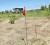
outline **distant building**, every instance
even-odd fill
[[[16,13],[22,13],[23,12],[23,8],[15,8],[12,10]]]

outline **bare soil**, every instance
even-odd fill
[[[28,17],[26,18],[27,26],[27,33],[28,45],[50,45],[50,20],[46,17]],[[26,41],[26,35],[25,22],[25,17],[21,17],[23,18],[20,18],[14,21],[16,22],[14,24],[10,24],[9,21],[9,19],[5,19],[4,21],[0,22],[0,45],[25,45]],[[23,40],[22,41],[22,39],[23,39]]]

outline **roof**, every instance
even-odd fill
[[[22,8],[14,8],[13,10],[19,9],[20,11],[24,9]]]

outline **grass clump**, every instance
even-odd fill
[[[12,16],[10,19],[9,23],[14,24],[15,20],[15,16]]]

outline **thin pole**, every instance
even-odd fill
[[[27,27],[26,18],[26,14],[25,17],[25,23],[26,35],[26,45],[28,45],[27,33]]]

